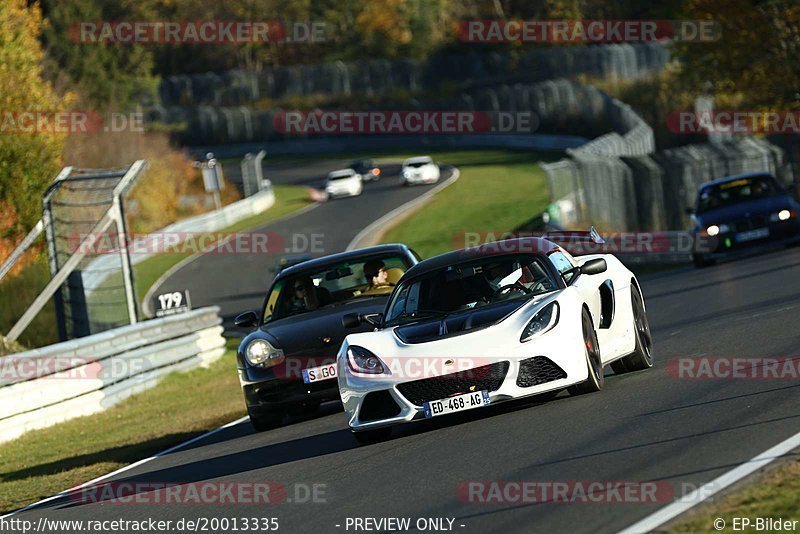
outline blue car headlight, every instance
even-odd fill
[[[534,315],[525,328],[520,338],[520,342],[525,342],[535,337],[543,334],[555,327],[559,320],[560,310],[558,303],[554,301],[541,309]]]

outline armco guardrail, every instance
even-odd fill
[[[99,412],[128,397],[154,386],[166,374],[208,365],[223,355],[225,342],[217,307],[208,307],[181,314],[142,322],[74,340],[0,358],[0,442],[10,441],[28,431],[47,427],[77,417]]]

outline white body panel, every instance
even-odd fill
[[[353,430],[368,430],[424,418],[424,407],[415,405],[403,396],[397,386],[406,382],[435,377],[503,361],[509,362],[508,372],[499,388],[489,393],[490,404],[561,389],[587,380],[588,372],[582,328],[582,310],[588,307],[597,336],[603,365],[632,353],[635,348],[635,335],[631,297],[631,281],[635,276],[613,255],[594,255],[577,258],[578,265],[600,256],[607,261],[607,271],[594,275],[580,274],[572,285],[533,298],[500,322],[468,332],[414,344],[405,344],[395,333],[395,327],[347,336],[337,356],[337,370],[340,392],[349,425]],[[566,373],[566,377],[530,387],[521,387],[516,384],[520,361],[536,356],[546,356]],[[359,413],[365,394],[386,390],[400,407],[400,414],[390,418],[368,421],[360,420]],[[560,310],[558,323],[550,330],[526,342],[519,339],[534,314],[553,301],[557,301]],[[387,369],[386,373],[372,375],[355,372],[348,364],[347,350],[350,345],[361,346],[380,358]],[[608,280],[613,287],[613,318],[609,325],[601,325],[602,306],[599,288]]]
[[[411,158],[403,162],[400,177],[401,184],[406,184],[410,185],[419,184],[428,184],[437,182],[440,178],[440,171],[438,166],[428,157],[421,157],[417,158]]]
[[[331,179],[331,175],[337,175],[346,171],[335,171],[329,174],[325,189],[326,193],[329,197],[352,196],[357,196],[361,194],[363,190],[363,181],[360,175],[349,169],[350,174],[343,178]]]

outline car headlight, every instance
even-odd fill
[[[785,209],[777,213],[773,213],[770,217],[771,222],[784,221],[789,220],[792,216],[792,211]]]
[[[378,357],[366,349],[356,346],[350,346],[347,350],[348,364],[351,370],[358,373],[375,374],[381,374],[385,372],[384,365]]]
[[[558,303],[554,301],[538,311],[529,322],[525,328],[520,338],[520,342],[524,342],[528,341],[534,337],[545,333],[550,330],[558,323],[560,311]]]
[[[720,232],[720,227],[716,225],[711,225],[706,229],[706,233],[710,236],[712,237],[717,236]]]
[[[257,338],[248,343],[244,352],[245,357],[250,364],[254,366],[269,366],[277,364],[283,356],[283,351],[274,347],[267,341],[263,339]]]

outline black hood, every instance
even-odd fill
[[[336,355],[345,336],[351,333],[368,331],[374,328],[367,323],[358,328],[346,329],[342,326],[342,316],[349,313],[359,313],[366,314],[383,312],[389,295],[384,295],[351,300],[344,303],[323,307],[317,310],[291,316],[264,324],[260,328],[274,346],[284,351],[284,355],[288,357],[298,356],[309,357],[332,357]]]
[[[423,343],[464,334],[498,323],[516,311],[524,305],[529,303],[531,299],[515,299],[502,303],[453,313],[444,318],[427,319],[396,327],[395,333],[401,341],[407,344]]]

